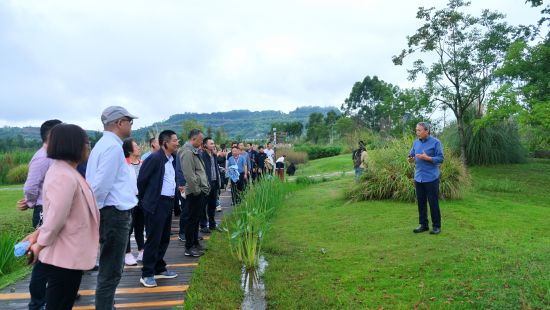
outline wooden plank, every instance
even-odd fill
[[[164,307],[168,307],[181,306],[184,304],[184,300],[182,299],[180,300],[173,300],[163,301],[147,302],[125,303],[119,303],[121,304],[116,303],[115,306],[118,309],[125,309],[132,308],[130,309],[139,308]],[[90,305],[92,306],[77,306],[73,307],[73,310],[94,310],[96,306]]]
[[[167,268],[184,267],[194,267],[198,266],[198,263],[186,263],[182,264],[170,264],[166,265]],[[126,266],[123,268],[128,269],[140,269],[143,267],[140,265],[136,265],[138,266]]]
[[[174,286],[159,286],[150,288],[142,287],[121,288],[117,288],[115,292],[116,295],[129,294],[146,294],[155,293],[178,292],[186,292],[190,285],[176,285]],[[0,300],[30,299],[30,293],[7,293],[5,294],[0,294]],[[80,296],[95,296],[95,290],[79,290]]]

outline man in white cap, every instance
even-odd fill
[[[126,162],[122,148],[123,140],[130,136],[133,121],[137,117],[129,113],[125,108],[118,106],[112,106],[105,109],[100,117],[104,127],[103,136],[96,144],[89,157],[86,173],[86,179],[93,190],[100,213],[100,244],[99,269],[96,290],[95,305],[97,310],[113,310],[115,291],[121,278],[124,265],[124,259],[131,222],[131,216],[132,208],[138,204],[136,195],[137,187],[131,176],[134,172]]]

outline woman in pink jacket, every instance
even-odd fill
[[[43,187],[43,203],[44,213],[42,226],[26,238],[31,244],[29,251],[34,263],[41,264],[47,272],[46,309],[52,309],[59,310],[72,308],[82,277],[83,271],[91,269],[95,266],[99,239],[99,213],[92,190],[78,172],[76,166],[87,159],[90,149],[87,135],[84,130],[75,125],[67,124],[60,124],[51,129],[47,151],[48,157],[54,160],[46,175]]]

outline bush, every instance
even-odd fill
[[[360,181],[355,185],[346,193],[348,198],[355,200],[390,199],[405,201],[415,201],[414,173],[415,169],[414,164],[409,164],[406,159],[413,141],[410,137],[397,140],[393,140],[386,148],[369,152],[368,163],[368,167],[364,172]],[[448,149],[444,149],[445,160],[440,169],[441,173],[440,178],[440,197],[443,199],[456,199],[461,198],[464,191],[470,184],[470,180],[466,170],[460,159],[452,154]]]
[[[307,163],[309,158],[308,159],[308,154],[305,152],[297,151],[287,148],[277,148],[277,157],[279,156],[286,155],[286,161],[290,163],[294,163],[295,165]]]
[[[294,149],[297,151],[306,152],[310,160],[318,159],[340,155],[343,148],[340,146],[327,146],[313,145],[303,144],[305,145],[296,146]]]
[[[0,235],[0,275],[4,276],[14,271],[24,265],[25,258],[18,258],[14,256],[14,245],[22,239],[22,234],[16,234],[11,232],[3,231]]]
[[[28,164],[21,164],[11,169],[10,169],[6,176],[7,183],[12,184],[20,184],[25,182],[27,177],[28,171]]]
[[[476,127],[468,124],[465,129],[466,143],[466,157],[468,165],[482,165],[503,164],[522,163],[526,161],[526,152],[521,143],[517,127],[513,121],[503,121],[496,124],[489,124]],[[460,148],[457,128],[455,123],[444,130],[442,137],[443,142],[452,150],[454,154],[460,154]]]
[[[0,156],[0,184],[5,184],[7,180],[6,180],[8,172],[13,168],[21,164],[28,163],[31,159],[34,153],[29,151],[11,151],[13,152],[1,153]]]

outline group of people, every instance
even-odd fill
[[[184,255],[198,257],[205,253],[200,241],[199,232],[208,233],[216,229],[215,212],[221,210],[219,194],[230,183],[233,203],[238,203],[242,192],[248,184],[273,173],[275,164],[272,143],[256,148],[252,144],[234,143],[227,149],[221,144],[219,149],[211,137],[207,137],[198,129],[191,129],[182,147],[176,132],[167,129],[149,141],[151,150],[141,156],[141,147],[131,136],[133,120],[139,118],[120,106],[110,106],[100,116],[105,131],[92,150],[86,133],[81,127],[56,120],[48,120],[40,128],[43,145],[31,159],[27,180],[24,187],[24,197],[16,204],[19,210],[33,209],[33,226],[37,229],[23,240],[29,242],[28,257],[34,264],[29,288],[31,297],[28,309],[72,309],[84,271],[98,269],[95,302],[96,309],[113,309],[115,293],[125,265],[137,265],[137,260],[143,263],[140,282],[145,287],[157,287],[157,280],[178,277],[176,273],[168,269],[164,259],[170,240],[173,212],[180,217],[179,240],[185,243]],[[130,238],[133,232],[137,246],[137,257],[132,254]]]
[[[43,145],[30,160],[28,176],[24,188],[25,197],[16,204],[20,210],[33,209],[32,225],[37,229],[23,240],[29,242],[28,252],[29,260],[34,263],[29,289],[31,297],[28,309],[71,309],[77,297],[83,271],[98,269],[95,302],[96,309],[113,309],[115,293],[125,265],[136,265],[139,259],[143,264],[140,282],[145,287],[157,287],[157,280],[178,277],[176,273],[168,269],[164,257],[169,245],[173,212],[180,217],[179,240],[185,243],[184,255],[198,257],[205,253],[200,241],[199,232],[208,233],[216,229],[215,212],[220,211],[219,194],[230,183],[233,203],[238,204],[247,185],[263,177],[272,177],[275,171],[284,170],[285,155],[277,159],[271,143],[255,149],[253,144],[233,143],[229,150],[222,144],[218,149],[214,140],[196,129],[190,131],[182,148],[176,132],[167,129],[149,141],[151,150],[140,157],[141,150],[137,142],[130,137],[135,116],[121,106],[111,106],[104,110],[101,117],[104,128],[103,134],[92,150],[86,133],[81,127],[56,120],[46,121],[40,128]],[[432,234],[439,234],[441,225],[438,201],[439,175],[438,166],[444,161],[440,141],[430,137],[428,124],[420,123],[416,129],[418,138],[409,153],[409,161],[417,163],[415,176],[420,225],[414,232],[428,231],[427,204],[429,200],[433,225]],[[366,148],[361,142],[358,158],[357,175],[367,168]],[[133,231],[138,248],[138,254],[135,258],[131,252],[130,237]]]

